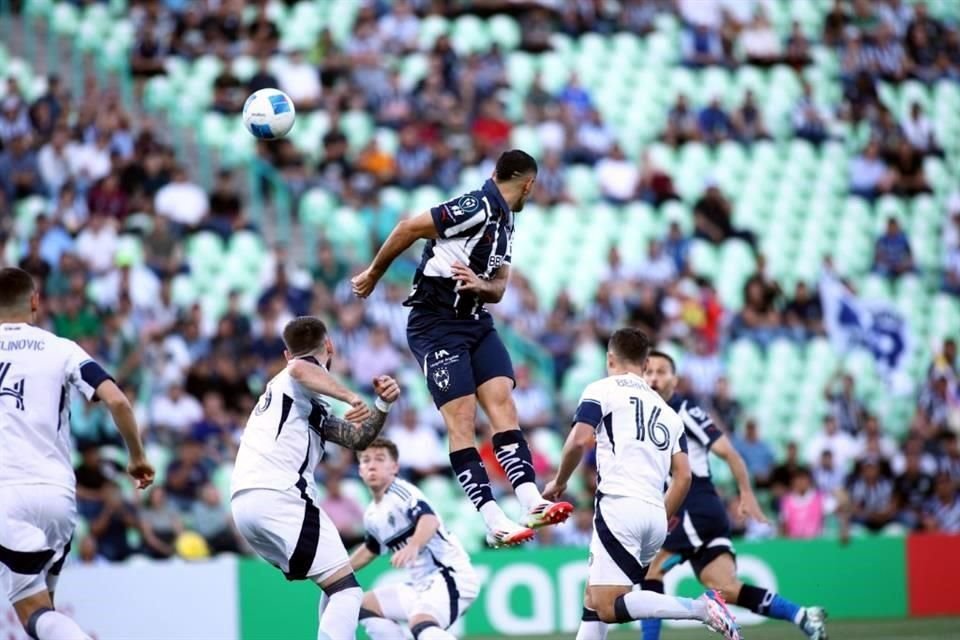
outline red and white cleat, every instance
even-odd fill
[[[491,547],[496,548],[516,546],[532,540],[535,534],[532,528],[523,527],[506,519],[497,529],[487,531],[486,540]]]
[[[533,529],[559,524],[567,520],[572,513],[574,509],[573,505],[568,502],[551,502],[546,500],[532,507],[528,513],[527,526]]]

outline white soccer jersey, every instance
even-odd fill
[[[367,533],[365,544],[370,551],[378,555],[398,550],[407,544],[414,531],[421,516],[428,514],[436,515],[440,521],[440,527],[423,548],[413,564],[408,567],[413,583],[420,583],[437,571],[452,569],[454,573],[473,574],[469,558],[456,537],[446,530],[441,519],[433,510],[420,490],[410,483],[398,478],[393,482],[379,502],[372,502],[364,513],[364,526]]]
[[[595,428],[598,481],[598,491],[604,495],[635,497],[659,506],[663,506],[663,488],[670,471],[672,454],[687,450],[683,424],[679,417],[641,377],[632,373],[607,377],[588,385],[583,394],[573,421],[585,423]]]
[[[243,433],[234,467],[231,484],[232,496],[245,489],[265,489],[288,490],[304,479],[312,494],[316,495],[313,471],[323,456],[323,425],[329,413],[329,405],[322,396],[313,393],[291,378],[286,368],[270,381],[249,418]]]
[[[69,387],[77,389],[89,400],[93,398],[96,388],[110,377],[77,343],[25,323],[0,323],[0,486],[27,484],[49,484],[75,490],[75,476],[71,462],[69,412]]]

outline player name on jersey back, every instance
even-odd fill
[[[76,486],[70,451],[70,388],[76,389],[88,400],[93,398],[96,388],[110,377],[81,347],[72,341],[25,323],[5,323],[0,326],[0,485],[29,484],[51,484],[72,489]]]
[[[586,386],[573,421],[590,425],[595,431],[598,480],[598,490],[605,495],[635,497],[654,504],[663,506],[663,486],[670,472],[672,455],[686,449],[682,422],[674,410],[638,376],[631,373],[607,377]]]

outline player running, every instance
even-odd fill
[[[358,455],[360,476],[373,494],[373,501],[364,513],[365,541],[350,557],[355,572],[370,563],[378,555],[393,551],[393,567],[409,569],[410,582],[383,586],[365,594],[360,614],[361,623],[372,640],[405,640],[405,632],[398,622],[405,622],[417,640],[454,640],[455,636],[446,630],[463,614],[478,595],[479,580],[466,553],[456,538],[447,530],[422,493],[413,485],[396,477],[399,470],[397,446],[389,440],[378,438]]]
[[[812,640],[828,640],[825,623],[826,613],[821,607],[801,607],[768,590],[743,583],[737,578],[735,557],[726,510],[712,483],[708,458],[710,451],[722,458],[729,467],[737,483],[740,496],[740,508],[743,514],[761,522],[766,520],[753,493],[745,464],[728,439],[713,423],[709,415],[690,398],[674,395],[678,380],[674,361],[668,354],[653,350],[647,360],[644,376],[646,382],[681,416],[689,444],[689,454],[693,478],[691,488],[680,510],[671,522],[672,528],[661,550],[651,564],[643,585],[643,590],[664,593],[663,575],[673,567],[689,560],[697,578],[706,587],[720,591],[731,602],[764,616],[793,622]],[[661,624],[659,620],[643,620],[642,640],[659,640]]]
[[[334,442],[355,451],[365,449],[380,433],[391,404],[399,397],[399,386],[386,375],[372,380],[377,397],[372,413],[356,395],[336,382],[326,370],[334,351],[324,323],[315,317],[299,317],[288,323],[283,331],[287,367],[271,380],[248,420],[237,455],[231,483],[231,510],[238,530],[257,553],[282,571],[288,580],[313,580],[330,600],[320,616],[318,640],[352,640],[355,635],[362,595],[338,532],[326,514],[316,506],[319,501],[313,471],[321,459],[325,442]],[[354,406],[342,419],[332,415],[324,396],[339,398]]]
[[[536,486],[531,454],[519,424],[512,393],[514,374],[510,358],[483,304],[500,302],[509,280],[514,213],[521,211],[538,175],[536,161],[524,151],[510,150],[499,156],[493,176],[480,188],[398,223],[368,268],[352,280],[354,294],[367,298],[392,262],[418,239],[428,239],[413,284],[412,292],[404,304],[411,307],[407,328],[408,345],[423,369],[431,395],[447,426],[451,465],[465,493],[482,515],[487,528],[487,542],[495,547],[518,544],[532,539],[535,528],[565,521],[574,508],[569,503],[545,501]],[[491,424],[496,458],[503,468],[528,516],[524,527],[510,521],[495,501],[475,440],[475,418],[478,401]]]
[[[598,483],[585,606],[577,640],[604,640],[609,623],[655,618],[699,620],[729,640],[740,640],[739,629],[719,594],[711,589],[697,599],[675,597],[632,588],[643,583],[646,571],[667,536],[667,521],[677,512],[692,481],[683,424],[677,414],[641,378],[650,348],[648,337],[636,328],[618,329],[609,340],[607,355],[607,377],[586,386],[575,414],[573,428],[564,446],[556,478],[546,486],[544,496],[559,497],[590,443],[596,439]],[[674,478],[665,496],[662,488],[670,474]]]
[[[54,610],[54,591],[71,543],[77,517],[75,479],[71,458],[69,413],[70,388],[78,390],[87,400],[103,400],[114,420],[129,452],[128,471],[142,490],[151,484],[155,472],[145,457],[133,411],[124,393],[98,363],[73,341],[61,338],[32,325],[39,307],[39,296],[31,276],[19,268],[4,268],[0,270],[0,582],[29,636],[38,640],[89,640],[89,636],[70,618]]]

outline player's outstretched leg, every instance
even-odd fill
[[[446,403],[439,409],[447,426],[450,445],[450,458],[451,467],[464,492],[483,518],[487,529],[487,543],[494,547],[511,546],[531,540],[534,535],[533,529],[519,525],[510,520],[495,501],[487,472],[475,444],[475,428],[476,400],[474,396],[465,396]]]
[[[581,620],[575,640],[606,640],[607,634],[609,627],[608,623],[601,621],[596,611],[585,606],[583,608]]]
[[[80,640],[92,640],[74,620],[54,610],[48,592],[43,592],[19,599],[14,603],[14,607],[28,635],[37,640],[61,640],[65,638]]]
[[[537,487],[531,452],[520,428],[515,404],[512,397],[513,380],[505,376],[499,376],[486,381],[477,388],[477,398],[490,420],[494,433],[492,441],[496,457],[511,483],[517,497],[527,514],[526,527],[535,528],[561,523],[569,517],[574,507],[568,502],[551,502],[543,498]]]
[[[825,622],[826,612],[821,607],[805,607],[798,605],[776,593],[766,589],[742,583],[736,575],[736,566],[733,557],[728,554],[723,554],[711,561],[701,572],[699,578],[703,585],[719,590],[729,598],[730,602],[763,616],[793,623],[812,640],[828,640]]]
[[[621,587],[589,587],[595,593],[588,597],[588,604],[596,607],[599,619],[606,623],[624,623],[651,618],[681,620],[685,619],[698,620],[714,631],[723,635],[726,640],[742,640],[738,625],[719,593],[711,589],[696,599],[686,598],[639,590],[623,592]],[[583,640],[594,640],[595,636],[585,636]]]

